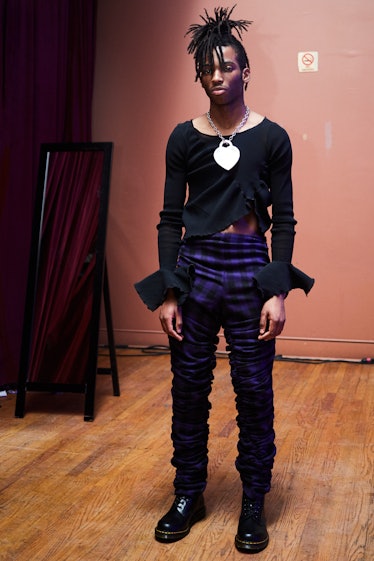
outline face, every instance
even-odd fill
[[[235,49],[231,46],[222,47],[223,59],[223,64],[220,64],[216,51],[213,54],[213,65],[206,64],[202,69],[200,78],[202,86],[211,101],[217,104],[226,104],[242,98],[244,85],[249,82],[250,72],[249,67],[241,70],[237,60],[237,55]]]

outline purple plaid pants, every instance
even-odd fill
[[[270,490],[271,474],[275,453],[273,422],[274,416],[272,380],[272,370],[275,351],[275,341],[258,341],[259,319],[263,301],[253,279],[254,274],[269,262],[267,245],[265,239],[256,235],[227,234],[217,233],[208,238],[189,240],[181,245],[179,266],[194,265],[196,276],[192,290],[182,308],[183,318],[183,342],[170,338],[171,358],[171,368],[173,373],[172,394],[173,401],[172,438],[174,450],[172,464],[176,469],[174,485],[176,495],[190,495],[204,491],[207,483],[209,416],[211,405],[209,400],[216,363],[215,351],[217,347],[219,329],[223,328],[228,350],[232,383],[236,397],[237,421],[239,431],[238,452],[236,467],[240,475],[244,491],[250,498],[259,499]]]

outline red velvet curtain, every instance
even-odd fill
[[[48,382],[68,384],[84,384],[86,380],[90,335],[90,325],[92,314],[92,302],[95,267],[95,253],[99,214],[101,184],[103,165],[103,152],[73,152],[51,153],[48,168],[48,179],[45,191],[45,208],[41,238],[41,250],[39,260],[39,277],[33,331],[33,353],[30,364],[29,382]]]
[[[17,382],[31,235],[31,230],[40,144],[55,142],[91,142],[91,119],[96,23],[96,0],[0,0],[0,242],[0,387]]]

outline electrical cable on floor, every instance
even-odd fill
[[[366,357],[359,359],[337,358],[303,357],[280,355],[275,355],[274,360],[280,362],[288,362],[310,364],[339,363],[365,364],[370,365],[374,365],[374,358],[370,357]],[[157,345],[148,346],[144,347],[140,346],[122,345],[118,345],[116,348],[117,356],[121,357],[148,356],[159,356],[171,354],[169,346]],[[107,356],[110,354],[105,350],[109,347],[105,345],[101,345],[99,353],[100,356]],[[228,358],[228,353],[221,351],[217,351],[216,354],[217,358]],[[126,351],[125,353],[121,353],[120,351]]]
[[[122,357],[147,356],[155,356],[166,355],[170,353],[170,350],[168,346],[159,345],[147,346],[148,347],[125,345],[116,345],[116,352],[117,356]],[[109,356],[109,351],[107,345],[103,345],[99,347],[99,356]],[[105,349],[105,352],[102,352],[102,349]],[[126,351],[125,353],[121,353],[121,351]]]
[[[336,363],[342,363],[365,364],[374,364],[374,359],[370,357],[359,359],[337,358],[330,358],[308,357],[301,357],[291,356],[275,355],[275,361],[291,362],[300,363],[313,364]]]

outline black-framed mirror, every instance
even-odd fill
[[[24,417],[27,391],[68,392],[85,393],[84,420],[91,421],[94,417],[94,404],[97,372],[110,373],[112,377],[114,395],[119,395],[119,389],[110,304],[108,278],[105,255],[105,248],[112,153],[113,146],[111,142],[96,143],[63,143],[45,144],[41,146],[32,235],[16,403],[15,417]],[[103,295],[110,354],[110,369],[98,369],[98,350],[101,307]]]

